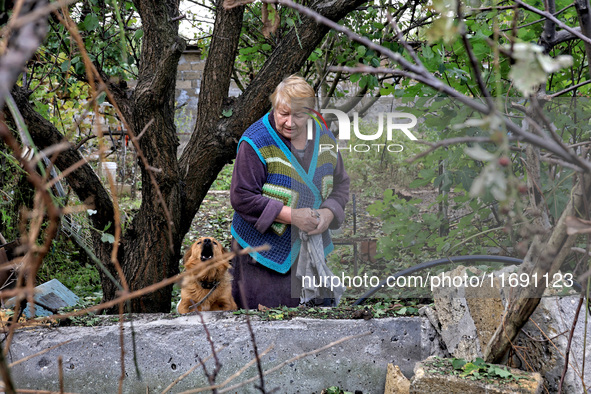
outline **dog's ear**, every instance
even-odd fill
[[[185,266],[187,262],[190,257],[191,257],[192,253],[192,244],[187,250],[183,258],[183,263]]]
[[[227,249],[222,245],[220,243],[221,252],[224,254],[228,253]]]

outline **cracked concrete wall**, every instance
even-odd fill
[[[296,319],[289,321],[266,322],[253,319],[252,323],[260,353],[272,345],[272,350],[262,358],[263,369],[267,370],[295,356],[319,348],[343,337],[371,331],[369,335],[348,341],[314,355],[290,363],[281,369],[267,376],[265,382],[267,390],[277,387],[281,393],[319,393],[324,388],[335,385],[349,391],[360,390],[364,393],[383,393],[387,364],[392,363],[399,365],[403,373],[410,377],[417,362],[433,354],[439,354],[440,345],[435,332],[426,319],[416,317],[363,320],[338,320]],[[8,359],[13,362],[71,339],[71,342],[11,368],[18,389],[58,390],[58,355],[63,357],[65,391],[85,393],[116,393],[121,372],[119,337],[119,325],[87,327],[39,328],[21,330],[15,335]],[[180,376],[211,354],[211,349],[198,316],[192,315],[171,319],[165,315],[137,317],[134,323],[138,366],[141,376],[136,376],[133,358],[130,323],[125,323],[125,368],[124,393],[159,392]],[[221,383],[253,358],[253,348],[244,318],[217,312],[207,312],[204,316],[216,348],[223,348],[218,354],[222,367],[216,382]],[[170,392],[178,392],[208,385],[200,367],[177,385]],[[256,364],[229,385],[257,376]],[[258,392],[252,383],[231,392],[248,393]],[[206,362],[208,370],[213,370],[213,359]]]

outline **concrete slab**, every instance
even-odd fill
[[[265,385],[268,390],[277,387],[279,393],[319,393],[324,388],[336,385],[347,391],[359,390],[365,393],[383,393],[387,363],[397,364],[408,378],[412,375],[415,364],[433,354],[439,354],[440,345],[435,332],[426,319],[416,317],[362,320],[336,320],[300,319],[272,322],[252,320],[259,353],[273,344],[273,349],[262,358],[263,369],[267,370],[302,353],[309,352],[344,337],[370,331],[369,335],[348,341],[314,355],[294,361],[266,377]],[[72,393],[116,393],[121,372],[118,325],[92,327],[35,328],[16,332],[8,359],[13,362],[68,340],[72,342],[12,367],[12,375],[18,389],[58,390],[58,356],[63,358],[65,390]],[[126,374],[123,393],[148,393],[160,392],[177,378],[199,363],[198,356],[205,360],[212,352],[198,315],[191,315],[174,318],[164,315],[139,316],[134,322],[137,360],[141,378],[136,375],[134,367],[130,323],[125,323],[124,333]],[[221,383],[253,358],[253,349],[248,330],[243,317],[221,312],[205,312],[206,324],[216,348],[224,348],[217,353],[222,367],[216,382]],[[200,366],[170,391],[176,393],[208,385]],[[255,364],[228,386],[258,375]],[[258,392],[252,383],[230,392],[243,393]],[[213,359],[206,363],[209,370],[213,369]]]
[[[53,315],[53,312],[41,306],[42,305],[54,310],[70,306],[74,306],[78,303],[79,297],[77,296],[60,282],[58,279],[53,279],[36,287],[34,299],[39,304],[35,305],[35,316],[40,317]],[[8,308],[14,308],[17,299],[14,297],[6,301],[5,306]],[[29,318],[33,317],[28,304],[23,311],[26,317]]]

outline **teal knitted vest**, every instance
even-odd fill
[[[333,186],[333,174],[337,163],[336,141],[331,132],[316,125],[316,139],[308,142],[313,144],[314,154],[307,173],[270,124],[266,114],[246,130],[239,142],[251,145],[261,161],[266,166],[268,177],[261,191],[264,196],[281,201],[284,205],[293,208],[309,207],[316,210],[330,194]],[[289,225],[274,222],[265,233],[261,233],[235,212],[231,228],[232,234],[242,248],[270,245],[270,250],[250,253],[251,257],[261,264],[280,273],[288,272],[299,252],[300,244],[298,229]],[[334,248],[329,233],[326,231],[322,234],[325,256]],[[334,149],[325,149],[330,145]],[[324,148],[320,152],[321,144]]]

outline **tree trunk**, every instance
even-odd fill
[[[569,254],[577,236],[567,236],[566,221],[567,216],[576,216],[578,212],[583,212],[586,204],[591,204],[591,174],[584,174],[578,181],[573,191],[572,197],[549,237],[544,237],[536,235],[520,268],[518,274],[526,274],[533,283],[528,287],[517,287],[514,295],[509,301],[506,313],[486,347],[484,354],[486,361],[494,363],[499,362],[510,347],[512,342],[538,305],[541,297],[546,287],[546,279],[551,280]],[[532,281],[537,278],[536,282]]]
[[[128,121],[135,135],[145,132],[138,143],[149,167],[140,164],[142,184],[142,203],[123,238],[122,247],[122,268],[131,291],[138,290],[177,274],[182,238],[178,231],[183,201],[183,187],[180,181],[176,152],[179,143],[174,122],[174,101],[176,74],[179,59],[185,47],[185,43],[178,35],[178,22],[172,19],[179,15],[178,1],[135,1],[134,2],[140,15],[144,32],[137,85],[131,99],[131,117]],[[142,312],[169,312],[173,286],[169,286],[131,301],[131,311]],[[116,297],[116,292],[110,291],[104,295],[104,301]]]

